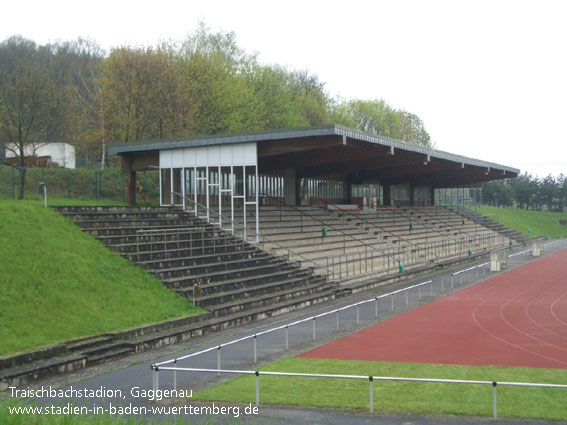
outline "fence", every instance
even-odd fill
[[[46,183],[50,198],[80,198],[126,202],[128,178],[126,174],[110,167],[104,170],[52,168],[26,168],[24,192],[26,198],[38,198],[38,186],[40,182]],[[139,200],[158,203],[159,199],[158,175],[154,170],[137,174],[137,192]],[[19,197],[20,183],[19,170],[14,167],[6,166],[0,166],[0,199],[15,199]]]
[[[369,380],[369,412],[373,414],[373,401],[374,397],[373,382],[378,381],[408,382],[431,383],[456,384],[481,385],[492,386],[493,392],[492,403],[493,417],[497,419],[497,386],[547,388],[567,389],[567,385],[535,383],[509,382],[487,381],[457,380],[426,378],[418,378],[396,377],[348,375],[318,374],[297,373],[239,370],[206,369],[192,368],[166,367],[156,367],[154,368],[153,385],[153,389],[156,393],[159,389],[159,370],[178,372],[193,372],[225,374],[250,375],[256,375],[256,406],[260,406],[260,376],[298,377],[303,378],[319,378],[336,379]]]
[[[177,390],[177,372],[198,373],[215,373],[218,377],[222,374],[251,375],[256,375],[256,405],[260,403],[259,384],[260,376],[289,376],[307,378],[348,379],[369,380],[370,410],[371,414],[373,410],[373,381],[397,381],[431,383],[484,385],[493,387],[493,416],[497,417],[497,386],[560,388],[567,389],[567,385],[509,382],[452,380],[446,379],[431,379],[400,377],[313,374],[297,373],[271,372],[222,368],[221,352],[227,348],[247,341],[251,341],[254,364],[258,362],[258,341],[260,336],[266,336],[279,331],[283,331],[279,344],[283,344],[288,351],[290,347],[289,340],[291,328],[304,324],[310,324],[309,337],[314,342],[317,338],[317,323],[322,320],[334,316],[333,327],[338,332],[341,328],[341,313],[345,313],[349,310],[355,312],[357,325],[361,320],[361,307],[371,304],[373,312],[373,320],[379,317],[379,301],[384,300],[389,304],[387,308],[393,312],[396,296],[403,296],[405,306],[410,305],[410,296],[420,303],[425,295],[433,298],[435,292],[441,294],[448,290],[449,282],[445,282],[445,278],[441,277],[434,280],[429,280],[354,303],[350,304],[263,331],[252,334],[204,349],[197,352],[153,364],[151,368],[153,372],[153,389],[157,391],[159,387],[159,371],[173,372],[173,389]],[[479,264],[450,273],[450,288],[465,284],[463,279],[468,278],[470,284],[474,272],[478,278],[480,273],[485,275],[490,261]],[[178,363],[216,351],[216,368],[179,367]],[[531,254],[531,248],[520,252],[507,255],[508,260],[523,260],[520,258]],[[565,247],[566,239],[562,239],[543,244],[545,248]],[[243,349],[240,344],[238,352],[242,355]],[[329,331],[329,319],[325,329]]]

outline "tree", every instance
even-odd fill
[[[12,152],[17,159],[20,178],[19,199],[24,199],[25,175],[25,156],[34,156],[37,148],[44,139],[48,122],[48,113],[54,92],[54,85],[49,74],[49,53],[46,49],[38,48],[34,42],[18,37],[12,37],[0,44],[0,136],[3,140],[8,151]]]
[[[395,110],[383,100],[351,100],[349,101],[341,101],[335,102],[332,106],[332,118],[339,124],[356,128],[360,130],[373,133],[390,138],[402,140],[431,148],[431,141],[422,121],[414,114],[401,110]]]

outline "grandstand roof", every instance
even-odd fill
[[[516,177],[521,170],[510,167],[429,148],[337,125],[325,125],[327,126],[194,137],[175,139],[146,141],[110,146],[108,150],[109,155],[119,155],[132,158],[135,164],[135,157],[143,158],[135,169],[140,170],[156,160],[159,150],[193,147],[256,142],[257,148],[259,171],[265,173],[285,169],[296,169],[298,177],[320,177],[330,175],[351,174],[353,182],[378,181],[384,184],[392,184],[410,181],[414,183],[442,187],[476,183],[498,179]]]

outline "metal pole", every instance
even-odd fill
[[[377,319],[378,315],[378,299],[376,296],[375,301],[375,316]]]
[[[496,388],[497,386],[497,382],[493,382],[493,418],[497,419],[497,392]]]
[[[177,379],[176,377],[177,371],[174,371],[173,376],[173,385],[175,391],[177,388]],[[176,358],[174,361],[174,366],[176,366],[177,360]]]
[[[339,310],[337,310],[336,313],[336,330],[339,331]]]
[[[393,312],[394,309],[394,297],[392,294],[391,299],[391,308]]]
[[[257,338],[255,334],[254,337],[253,341],[254,355],[254,363],[257,363],[257,344],[256,340]]]
[[[356,307],[356,314],[357,324],[361,323],[360,322],[359,308],[359,304],[357,304]]]
[[[257,371],[255,372],[256,376],[256,405],[258,408],[259,404],[259,372]]]
[[[290,349],[289,348],[288,337],[288,327],[286,324],[285,331],[285,340],[286,350]]]
[[[312,320],[313,326],[312,326],[313,328],[313,341],[317,340],[316,339],[316,324],[315,317],[313,317],[313,322]]]
[[[373,377],[371,376],[369,376],[369,406],[370,414],[374,413],[373,412]]]
[[[217,351],[217,369],[220,371],[221,367],[221,347],[219,344]],[[220,376],[220,372],[218,372],[217,375],[219,378]]]

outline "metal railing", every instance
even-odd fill
[[[166,258],[166,254],[172,250],[171,245],[176,243],[178,251],[188,249],[192,255],[196,250],[200,250],[203,256],[208,250],[212,249],[213,254],[216,254],[218,249],[223,248],[225,253],[229,245],[244,247],[244,242],[239,239],[231,239],[227,235],[217,232],[215,228],[211,226],[210,228],[200,227],[167,228],[157,229],[140,229],[136,231],[136,261],[140,263],[140,255],[147,254],[149,251],[141,251],[140,246],[149,244],[150,250],[150,260],[153,260],[154,254],[162,253],[164,258]],[[162,237],[162,240],[154,241],[154,237]],[[209,239],[208,233],[213,233]],[[163,244],[163,249],[158,248]],[[171,239],[170,235],[176,237]],[[181,238],[185,235],[185,238]]]
[[[433,279],[414,285],[331,310],[263,331],[249,335],[193,353],[151,365],[154,392],[159,390],[159,371],[173,372],[173,389],[177,391],[177,372],[221,374],[249,375],[256,375],[256,405],[260,406],[260,376],[282,376],[302,378],[365,380],[369,381],[369,411],[373,414],[374,402],[374,394],[373,381],[380,381],[455,384],[489,386],[493,386],[492,405],[492,413],[494,418],[498,417],[497,387],[529,387],[567,389],[567,385],[557,384],[514,382],[502,382],[494,380],[467,380],[403,377],[324,374],[316,374],[285,372],[272,372],[253,370],[225,369],[221,368],[221,349],[249,339],[253,342],[254,363],[258,363],[257,346],[258,337],[278,331],[285,330],[285,348],[289,350],[289,329],[293,326],[312,322],[312,340],[315,341],[317,336],[316,327],[317,319],[332,315],[336,315],[336,330],[340,331],[340,313],[348,309],[356,308],[356,322],[360,324],[360,306],[374,302],[374,317],[378,318],[378,301],[389,297],[391,301],[391,309],[394,310],[394,297],[399,294],[404,294],[406,307],[409,303],[409,291],[418,290],[418,300],[422,299],[422,292],[428,284],[431,296],[433,296]],[[205,368],[179,367],[178,363],[213,351],[217,351],[217,369]],[[468,273],[470,283],[471,273],[476,271],[477,277],[480,270],[484,273],[489,262],[485,262],[451,273],[451,288],[456,283],[463,284],[463,277]],[[567,239],[553,240],[542,246],[546,247],[565,247]],[[530,249],[507,255],[509,259],[532,253]],[[441,293],[445,292],[444,279],[440,279]],[[460,282],[454,282],[454,276],[460,276]]]
[[[343,216],[349,216],[353,217],[353,220],[358,220],[383,232],[389,233],[397,238],[406,242],[414,249],[418,250],[429,245],[427,241],[427,232],[426,235],[426,242],[415,242],[407,240],[398,234],[382,227],[377,225],[377,224],[366,219],[360,215],[344,209],[319,197],[314,197],[325,205],[330,206],[334,209],[340,211]],[[438,230],[426,224],[420,223],[420,225],[433,232],[438,234],[446,239],[450,244],[455,243],[453,244],[461,243],[467,237],[469,244],[477,242],[477,241],[486,240],[486,236],[492,236],[490,235],[477,235],[479,234],[472,235],[464,232],[460,229],[457,230],[464,235],[459,238],[449,237]],[[395,225],[395,216],[400,215],[406,220],[412,221],[412,217],[406,215],[397,208],[396,214],[392,213],[393,221]],[[433,247],[439,246],[440,244],[434,242]]]
[[[374,408],[374,394],[373,381],[404,382],[431,383],[473,385],[492,386],[492,413],[494,419],[498,417],[497,386],[518,387],[567,389],[567,385],[557,384],[514,382],[470,380],[440,379],[430,378],[391,377],[383,376],[374,376],[323,374],[295,373],[287,372],[274,372],[254,370],[236,370],[189,368],[175,367],[161,367],[155,366],[153,369],[153,389],[156,394],[159,390],[159,370],[176,372],[207,373],[247,375],[255,375],[256,379],[255,392],[256,397],[255,402],[256,406],[260,407],[260,376],[294,377],[301,378],[319,378],[334,379],[357,380],[364,380],[369,382],[369,411],[372,415]]]
[[[313,335],[312,340],[316,341],[316,320],[334,314],[336,315],[336,331],[340,330],[339,321],[339,313],[352,308],[356,308],[356,322],[360,324],[360,306],[367,304],[374,303],[374,317],[378,318],[378,301],[389,298],[391,301],[391,310],[394,310],[394,297],[399,294],[405,294],[405,306],[409,305],[409,295],[411,290],[417,290],[418,294],[418,301],[422,300],[423,290],[426,285],[429,285],[429,293],[433,297],[433,288],[435,283],[432,279],[393,291],[341,307],[276,327],[233,340],[229,342],[217,345],[201,351],[154,364],[152,368],[161,366],[192,358],[218,349],[218,369],[221,369],[220,356],[220,350],[224,347],[232,345],[236,343],[248,340],[252,340],[254,345],[254,362],[257,363],[257,337],[275,332],[281,330],[285,330],[285,342],[286,350],[289,349],[288,330],[293,326],[308,322],[312,322]],[[464,284],[462,278],[465,273],[469,272],[469,283],[471,278],[471,272],[476,269],[478,278],[478,271],[483,270],[491,262],[485,262],[463,269],[451,273],[451,288],[455,287],[454,276],[461,276],[460,285]],[[567,239],[561,239],[552,241],[543,245],[552,247],[565,246],[567,243]],[[508,255],[507,259],[530,254],[532,250],[529,249]],[[443,278],[439,281],[441,293],[445,293],[445,282]]]
[[[336,315],[336,324],[337,332],[340,328],[340,323],[339,316],[340,312],[353,308],[357,309],[356,310],[357,323],[360,323],[360,306],[369,303],[374,303],[375,307],[374,309],[375,317],[378,317],[378,301],[390,297],[392,311],[394,308],[394,297],[398,294],[405,293],[405,306],[409,305],[409,291],[417,288],[420,301],[422,298],[421,288],[426,285],[430,285],[430,292],[433,293],[433,281],[429,280],[397,290],[338,308],[289,323],[227,342],[195,353],[153,364],[152,369],[167,364],[177,364],[177,362],[184,360],[217,350],[217,362],[218,370],[221,370],[221,358],[220,354],[222,348],[244,341],[249,340],[253,340],[254,362],[257,363],[257,337],[268,334],[281,330],[285,330],[285,340],[286,350],[289,350],[289,328],[299,325],[303,323],[312,322],[312,340],[316,341],[316,320],[334,314]],[[175,379],[173,384],[177,385]]]
[[[290,262],[292,257],[298,258],[302,266],[310,267],[315,270],[323,270],[327,271],[326,275],[328,279],[336,279],[339,285],[342,283],[342,274],[339,272],[334,272],[324,265],[316,261],[309,259],[287,247],[282,245],[275,241],[263,235],[257,235],[258,246],[264,246],[267,244],[271,244],[275,246],[279,249],[287,252],[287,261]],[[222,219],[231,224],[231,229],[224,229],[217,224],[219,223],[209,223],[222,231],[229,231],[236,237],[245,242],[246,226],[231,218],[221,214],[209,208],[209,214],[217,217],[220,223]],[[190,198],[186,197],[186,201],[199,208],[204,209],[208,208],[204,205],[199,203]]]
[[[385,251],[385,250],[370,245],[359,239],[358,239],[327,222],[325,222],[314,216],[294,206],[287,204],[279,199],[267,194],[260,194],[260,196],[269,198],[274,200],[279,203],[280,207],[280,222],[281,220],[281,207],[285,207],[293,210],[299,213],[301,218],[301,232],[303,229],[303,217],[304,215],[315,221],[316,221],[323,225],[324,227],[329,228],[343,235],[343,250],[346,254],[346,239],[347,237],[368,249],[374,251],[382,253],[384,255],[391,256],[393,260],[401,264],[401,261]]]

